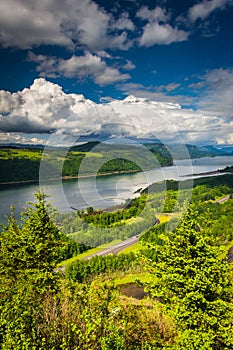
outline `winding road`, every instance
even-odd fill
[[[123,241],[119,243],[115,244],[110,247],[104,249],[95,253],[88,255],[90,256],[85,257],[85,259],[89,259],[88,260],[94,256],[103,256],[111,254],[116,254],[125,249],[138,242],[139,238],[139,235],[136,235]]]
[[[222,203],[230,199],[230,195],[228,195],[224,197],[217,200],[215,201],[218,203]]]

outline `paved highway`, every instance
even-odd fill
[[[110,247],[104,249],[98,252],[91,254],[83,259],[88,260],[95,256],[103,256],[111,254],[116,254],[122,250],[138,242],[139,238],[138,237],[140,236],[136,235],[132,237],[119,243],[115,244]],[[66,266],[67,265],[60,267],[59,267],[55,269],[56,272],[61,271],[64,273]]]
[[[137,235],[130,238],[119,243],[115,244],[110,247],[104,249],[98,252],[91,254],[84,259],[89,259],[93,257],[94,256],[103,256],[111,254],[116,254],[126,248],[138,242],[139,238],[138,238],[139,236]]]
[[[215,201],[218,203],[222,203],[230,199],[230,195],[228,195],[223,198],[221,198]]]

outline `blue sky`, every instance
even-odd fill
[[[0,132],[0,141],[13,141],[42,140],[47,133],[66,134],[60,125],[70,118],[77,118],[77,133],[83,132],[90,124],[91,117],[84,116],[87,124],[78,114],[82,106],[95,108],[106,103],[107,113],[114,110],[115,119],[111,115],[109,119],[115,121],[121,110],[120,122],[125,120],[126,111],[122,111],[122,102],[129,94],[141,99],[132,103],[142,106],[146,98],[153,102],[151,108],[155,114],[155,125],[162,115],[166,114],[167,126],[172,121],[185,139],[200,144],[206,143],[233,144],[233,1],[229,0],[143,0],[94,1],[88,0],[47,0],[30,2],[26,0],[1,0],[0,5]],[[133,108],[135,115],[135,123],[143,118]],[[100,116],[99,125],[104,122]],[[90,126],[96,127],[97,121]],[[173,104],[172,112],[169,104]]]

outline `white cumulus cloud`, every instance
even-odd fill
[[[169,24],[165,24],[161,25],[158,23],[148,23],[144,28],[144,30],[139,42],[141,46],[149,47],[155,45],[155,44],[162,45],[168,45],[174,42],[178,42],[187,40],[188,36],[188,33],[182,30],[178,30],[177,28],[172,28]]]
[[[197,4],[196,4],[189,9],[189,13],[188,13],[190,21],[194,22],[198,19],[200,19],[202,20],[206,18],[214,11],[218,9],[223,9],[231,1],[227,0],[205,0],[201,2]]]
[[[143,32],[139,40],[139,45],[142,46],[148,47],[152,46],[156,44],[161,45],[168,45],[174,42],[184,41],[188,39],[189,33],[176,27],[172,27],[169,23],[170,17],[164,9],[157,7],[153,10],[149,10],[147,6],[143,6],[137,13],[137,17],[148,22],[143,28]]]
[[[34,53],[30,52],[28,56],[28,60],[34,62],[38,64],[36,69],[40,74],[41,77],[52,77],[62,76],[68,78],[73,78],[75,77],[81,80],[88,77],[92,78],[95,83],[101,85],[105,85],[126,80],[130,78],[130,74],[122,74],[117,68],[108,66],[104,60],[99,56],[87,52],[83,55],[80,56],[74,55],[68,59],[59,58],[55,57],[40,55],[35,55]]]
[[[89,106],[95,105],[94,102],[85,99],[83,95],[71,94],[65,94],[60,86],[52,83],[40,78],[41,79],[36,79],[29,89],[24,89],[16,93],[11,94],[4,91],[0,91],[1,100],[1,104],[4,108],[0,115],[0,130],[8,132],[51,132],[62,126],[71,115],[77,111],[77,105],[79,110],[79,111]]]
[[[200,110],[184,109],[177,103],[152,101],[148,98],[142,98],[130,96],[123,100],[114,100],[104,104],[98,104],[86,99],[82,94],[65,94],[60,86],[41,78],[35,80],[30,88],[12,94],[5,91],[0,92],[1,100],[0,129],[3,135],[8,132],[21,133],[53,133],[58,136],[65,135],[77,136],[83,134],[89,134],[98,131],[99,134],[108,132],[109,136],[113,135],[117,136],[151,137],[158,138],[164,142],[177,140],[177,136],[181,137],[184,142],[195,143],[207,143],[211,142],[230,143],[233,137],[232,128],[232,120],[211,110],[207,111]],[[210,74],[207,78],[212,81]],[[219,79],[216,79],[219,85]]]
[[[109,48],[118,48],[123,49],[130,45],[127,35],[127,31],[134,29],[134,25],[125,12],[120,15],[118,19],[114,19],[111,13],[107,12],[93,1],[89,0],[65,0],[61,1],[55,0],[31,1],[25,0],[8,0],[0,2],[0,43],[5,47],[15,47],[23,49],[43,45],[58,45],[73,48],[80,45],[94,51]]]

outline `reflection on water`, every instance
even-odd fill
[[[121,175],[114,175],[76,179],[63,180],[62,183],[55,181],[48,182],[44,187],[44,191],[48,194],[53,205],[56,206],[61,213],[72,211],[71,207],[79,209],[84,209],[89,206],[97,208],[104,208],[124,202],[128,198],[132,198],[138,189],[147,187],[149,184],[167,179],[184,180],[186,175],[201,173],[222,169],[233,164],[233,156],[226,157],[200,158],[191,160],[177,160],[173,166],[159,168],[141,173]],[[10,211],[10,205],[14,203],[16,218],[29,201],[35,201],[34,194],[38,191],[39,186],[35,184],[28,184],[26,185],[16,185],[0,191],[0,218],[2,222],[4,215],[9,215]]]

